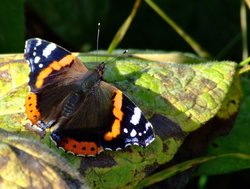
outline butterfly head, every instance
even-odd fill
[[[101,79],[104,73],[105,66],[105,62],[103,62],[97,66],[96,70],[100,77]]]

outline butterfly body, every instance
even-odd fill
[[[34,38],[26,41],[25,53],[25,57],[29,64],[30,69],[29,80],[30,93],[27,95],[25,103],[25,110],[27,117],[33,125],[37,125],[43,129],[50,127],[55,126],[55,130],[51,133],[51,139],[55,142],[57,146],[76,155],[85,156],[93,156],[104,150],[119,150],[131,145],[137,145],[145,147],[151,143],[154,139],[154,134],[152,126],[147,120],[139,108],[125,95],[120,90],[103,80],[103,75],[106,64],[102,63],[94,70],[89,70],[74,56],[70,52],[55,44],[41,39]]]

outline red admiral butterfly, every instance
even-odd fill
[[[105,63],[101,63],[95,70],[90,71],[71,53],[65,49],[53,43],[36,38],[26,40],[25,52],[24,55],[29,64],[30,69],[29,80],[30,93],[27,95],[25,105],[25,113],[32,124],[40,127],[44,132],[46,128],[54,126],[57,128],[51,133],[51,139],[56,143],[57,147],[61,147],[66,151],[81,156],[92,156],[98,154],[104,150],[119,150],[131,145],[138,145],[142,147],[148,146],[155,138],[151,123],[147,121],[141,110],[125,95],[120,90],[106,82],[102,78],[104,73]]]

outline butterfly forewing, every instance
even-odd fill
[[[49,119],[56,119],[59,113],[62,103],[61,103],[68,95],[70,91],[74,82],[80,79],[85,72],[87,72],[87,68],[83,65],[80,62],[74,55],[65,49],[53,43],[43,40],[37,38],[33,38],[26,41],[24,57],[28,61],[30,69],[29,80],[29,85],[31,92],[27,95],[25,105],[26,113],[27,117],[31,120],[32,124],[36,124],[39,120],[46,121]]]
[[[75,79],[77,79],[77,75],[81,73],[81,74],[87,71],[87,68],[82,64],[80,62],[72,53],[61,47],[53,43],[43,40],[37,38],[33,38],[26,41],[24,57],[28,61],[30,69],[29,80],[29,85],[32,92],[41,89],[48,84],[52,85],[54,82],[63,83],[67,79],[72,78],[72,74],[68,73],[69,72],[75,71]],[[59,77],[63,74],[63,78]]]

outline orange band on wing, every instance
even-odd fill
[[[35,84],[37,88],[41,88],[43,84],[45,78],[46,78],[52,73],[53,69],[49,67],[46,68],[40,72],[37,78],[36,84]]]
[[[122,104],[122,92],[119,90],[118,89],[115,93],[114,100],[113,98],[113,103],[114,107],[120,110],[121,110]]]
[[[55,61],[51,64],[50,65],[49,67],[53,69],[53,70],[57,70],[57,71],[61,69],[62,66],[58,63],[60,62]]]
[[[48,67],[42,70],[39,74],[36,81],[35,85],[37,88],[41,88],[43,85],[44,81],[52,72],[53,71],[57,71],[61,69],[62,67],[69,66],[74,59],[75,58],[72,54],[68,55],[64,57],[59,61],[55,61],[51,63]]]
[[[107,141],[111,141],[112,139],[117,137],[120,133],[120,123],[122,120],[123,116],[123,112],[121,111],[122,105],[122,92],[118,90],[118,91],[115,92],[115,95],[113,99],[113,103],[114,107],[113,110],[113,114],[116,118],[112,125],[111,131],[106,133],[104,136],[104,139]]]
[[[71,55],[68,55],[62,58],[59,62],[59,64],[63,67],[70,65],[70,64],[74,59],[75,57],[74,56],[70,54]]]
[[[79,142],[73,139],[74,138],[67,138],[69,137],[63,139],[63,140],[58,143],[58,146],[63,148],[64,149],[69,152],[73,152],[76,155],[94,155],[99,154],[102,150],[103,152],[103,148],[98,146],[97,145],[95,142]]]
[[[27,116],[27,118],[33,123],[31,124],[36,124],[39,119],[40,121],[40,113],[37,107],[37,95],[33,93],[29,93],[26,98],[25,103],[25,112]]]

